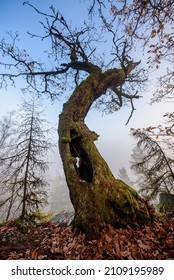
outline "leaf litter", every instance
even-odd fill
[[[84,234],[74,234],[71,226],[60,226],[52,222],[49,222],[32,228],[25,234],[20,233],[12,221],[0,227],[0,259],[19,260],[44,260],[48,259],[67,260],[146,260],[174,260],[174,218],[169,219],[164,221],[155,220],[151,226],[138,227],[133,229],[129,227],[125,229],[115,229],[110,225],[106,225],[100,236],[97,240],[87,240]]]

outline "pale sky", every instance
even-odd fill
[[[131,152],[136,143],[130,136],[130,128],[140,128],[158,124],[162,119],[163,114],[174,109],[172,103],[163,102],[150,106],[148,104],[154,90],[154,86],[156,82],[154,73],[151,80],[151,85],[145,95],[145,97],[135,101],[136,109],[130,122],[126,127],[125,124],[129,116],[130,108],[126,107],[121,108],[119,111],[111,115],[102,115],[102,113],[92,109],[86,119],[86,122],[90,129],[96,131],[100,136],[98,142],[96,143],[99,150],[111,168],[115,176],[117,177],[118,169],[122,167],[128,168]],[[36,59],[41,56],[40,48],[47,47],[46,43],[39,41],[39,39],[31,39],[26,33],[29,31],[34,33],[43,34],[43,30],[41,24],[38,22],[43,19],[33,10],[26,5],[23,5],[23,0],[0,0],[0,24],[1,28],[0,33],[0,38],[7,37],[5,33],[10,31],[14,32],[18,31],[20,38],[20,43],[21,48],[26,49]],[[79,0],[32,0],[29,2],[44,12],[49,12],[48,8],[51,4],[57,9],[61,11],[66,19],[72,18],[73,24],[83,21],[86,11],[85,6],[88,1],[79,3]],[[22,81],[18,81],[15,88],[9,87],[5,90],[0,90],[0,117],[8,111],[15,109],[17,104],[19,104],[21,95],[20,88]],[[58,117],[62,109],[62,102],[57,101],[52,105],[48,98],[45,102],[45,106],[47,107],[46,114],[49,121],[55,124],[57,123]],[[54,170],[61,171],[61,162],[57,151],[54,157],[58,165],[54,165]],[[139,61],[142,57],[138,58]],[[57,137],[55,133],[55,138]]]

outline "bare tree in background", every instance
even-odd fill
[[[53,180],[52,179],[52,184],[51,193],[49,197],[49,207],[52,213],[56,214],[62,211],[62,210],[69,211],[73,211],[73,207],[70,200],[69,195],[69,190],[66,184],[65,177],[61,174],[57,172]]]
[[[134,183],[130,178],[128,174],[126,169],[123,167],[119,169],[118,172],[118,178],[119,178],[123,181],[129,185],[133,187],[134,185]]]
[[[46,177],[46,173],[48,170],[47,152],[53,145],[49,139],[49,129],[46,127],[47,123],[45,119],[43,119],[43,111],[39,111],[41,104],[34,97],[29,101],[23,101],[17,113],[10,114],[2,120],[0,124],[1,128],[0,143],[0,189],[2,200],[1,207],[1,215],[4,212],[6,222],[13,217],[17,218],[24,224],[31,224],[36,222],[37,218],[39,219],[39,213],[42,208],[47,202],[47,192],[49,185]]]

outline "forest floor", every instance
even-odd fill
[[[174,218],[169,218],[163,221],[157,220],[150,226],[146,226],[139,228],[133,229],[129,227],[126,229],[115,229],[109,225],[106,226],[98,240],[87,241],[84,234],[74,235],[71,226],[59,226],[52,222],[46,223],[32,228],[25,234],[20,233],[13,222],[6,223],[0,227],[0,259],[17,260],[49,260],[53,259],[60,260],[139,260],[174,260]]]

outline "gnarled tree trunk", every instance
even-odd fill
[[[70,197],[75,210],[75,217],[73,222],[73,226],[76,231],[85,233],[88,239],[94,239],[98,237],[101,230],[105,224],[110,224],[116,227],[125,227],[126,225],[135,226],[149,223],[150,217],[146,204],[142,198],[138,195],[136,191],[120,180],[114,178],[107,164],[98,151],[94,143],[97,138],[97,134],[89,130],[84,121],[85,117],[94,101],[102,95],[107,89],[120,84],[125,80],[125,71],[122,69],[112,69],[103,73],[96,67],[90,74],[87,79],[80,84],[74,91],[68,102],[64,104],[62,114],[61,112],[59,123],[59,147],[67,183],[70,191]]]

